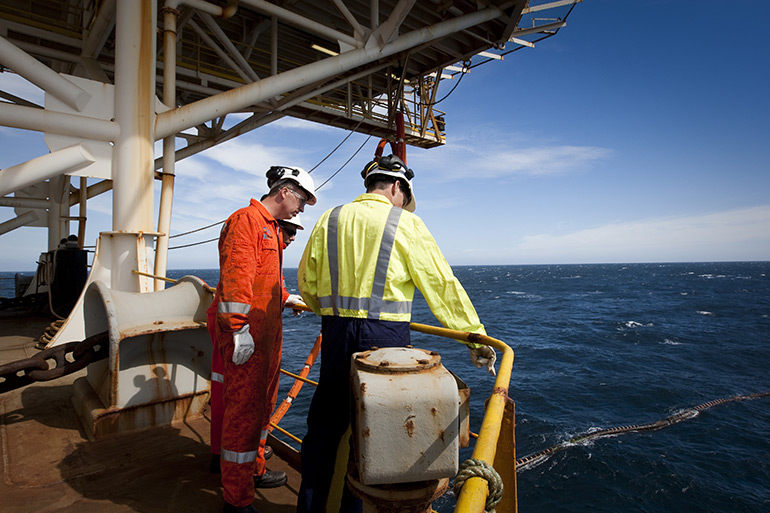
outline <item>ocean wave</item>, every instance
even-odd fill
[[[712,316],[716,315],[712,312],[708,311],[704,311],[698,310],[700,311],[696,311],[697,314],[707,316]]]
[[[654,326],[654,324],[652,323],[646,323],[646,324],[635,321],[626,321],[623,325],[624,327],[629,328],[650,327]]]

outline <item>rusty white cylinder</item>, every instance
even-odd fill
[[[454,476],[458,472],[459,456],[459,399],[456,379],[441,364],[440,356],[436,353],[414,348],[384,348],[355,354],[351,368],[355,416],[355,448],[360,482],[365,485],[393,484],[433,480]]]

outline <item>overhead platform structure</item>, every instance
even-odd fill
[[[123,239],[113,259],[144,245],[155,250],[155,275],[165,275],[175,162],[287,116],[395,140],[397,115],[404,117],[404,143],[425,148],[444,145],[451,117],[435,105],[467,73],[486,61],[498,64],[507,55],[557,33],[577,0],[531,3],[525,0],[310,0],[131,0],[5,0],[0,3],[0,72],[17,73],[46,91],[45,106],[35,104],[0,90],[0,125],[44,132],[51,153],[0,171],[0,205],[15,208],[16,217],[0,224],[0,234],[24,226],[48,227],[49,251],[70,231],[70,221],[79,221],[79,233],[85,233],[86,199],[113,189],[113,239]],[[163,281],[126,275],[116,260],[107,266],[113,288],[139,292],[162,289]],[[153,179],[163,180],[158,221],[153,221]],[[164,139],[163,156],[154,156],[154,141]],[[133,255],[140,272],[146,257]],[[104,180],[89,185],[87,178]]]
[[[425,0],[421,1],[352,0],[286,1],[246,0],[222,2],[170,0],[158,3],[156,82],[161,99],[165,64],[163,34],[169,30],[176,35],[176,105],[185,105],[222,92],[305,67],[354,50],[391,48],[381,56],[370,53],[355,66],[327,66],[327,71],[300,80],[284,81],[278,94],[238,109],[252,115],[236,129],[225,130],[219,116],[206,127],[199,127],[195,135],[180,135],[194,142],[208,141],[206,146],[288,115],[380,137],[393,137],[392,107],[403,93],[408,144],[429,148],[445,143],[445,114],[432,109],[440,76],[454,80],[483,61],[496,60],[535,39],[554,34],[562,25],[572,2],[544,2],[530,7],[526,1]],[[115,38],[116,0],[4,0],[0,6],[0,35],[55,71],[114,84],[116,43]],[[178,16],[173,29],[163,23],[169,11]]]

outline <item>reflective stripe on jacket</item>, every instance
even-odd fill
[[[485,334],[484,329],[466,292],[455,276],[426,226],[418,216],[393,206],[386,197],[375,193],[364,193],[352,202],[325,212],[313,228],[298,270],[298,283],[303,298],[315,314],[409,322],[411,318],[411,309],[415,286],[420,289],[434,315],[447,328]]]

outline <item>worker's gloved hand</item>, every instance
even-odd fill
[[[249,325],[245,324],[241,329],[233,333],[234,345],[234,349],[232,359],[233,363],[237,365],[241,365],[247,361],[254,351],[254,342],[249,330]]]
[[[496,373],[494,365],[496,361],[496,354],[493,348],[487,345],[483,345],[478,348],[469,348],[471,359],[474,364],[477,368],[486,367],[487,371],[494,377]]]
[[[299,306],[307,308],[307,306],[301,296],[296,294],[290,294],[288,297],[284,306],[287,308],[292,308],[296,306]],[[302,310],[294,309],[294,316],[300,315],[301,311]]]
[[[286,302],[283,306],[287,308],[292,308],[296,306],[301,306],[307,308],[305,301],[299,294],[289,294],[289,296],[286,300]],[[303,310],[294,309],[294,315],[299,315]]]

